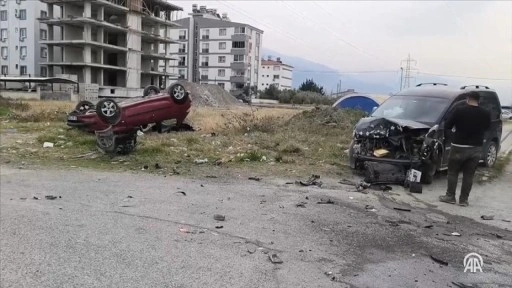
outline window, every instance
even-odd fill
[[[204,56],[202,57],[201,66],[209,66],[208,59],[209,59],[208,56]]]
[[[232,44],[232,48],[245,48],[245,41],[233,41]]]
[[[202,43],[202,53],[209,53],[209,43]]]
[[[234,62],[243,62],[244,60],[244,55],[234,55]]]
[[[372,116],[393,118],[405,120],[410,120],[418,122],[433,123],[439,119],[444,110],[449,104],[447,99],[442,98],[407,96],[393,96],[380,105],[372,114]]]
[[[218,76],[221,77],[225,77],[225,69],[219,69],[218,72]]]
[[[277,80],[281,77],[279,75],[273,75],[273,81]]]
[[[274,66],[273,69],[275,71],[279,71],[280,69],[280,67],[278,66]]]
[[[205,29],[203,35],[202,34],[202,39],[209,39],[209,29]]]
[[[180,58],[178,65],[179,66],[186,66],[185,61],[186,63],[186,57],[184,56],[179,57],[179,60]]]
[[[201,80],[208,80],[208,70],[204,69],[206,70],[201,70]]]
[[[3,43],[7,38],[7,29],[1,29],[0,32],[0,39]]]
[[[1,56],[3,59],[7,59],[8,55],[8,47],[1,47]]]
[[[225,63],[226,61],[226,56],[218,56],[218,62],[221,63]]]
[[[40,76],[43,77],[47,77],[47,67],[43,66],[41,67],[40,68]]]
[[[0,21],[7,21],[7,10],[1,10],[0,13]]]
[[[219,36],[226,36],[227,34],[227,32],[226,28],[220,28],[219,31]]]
[[[244,28],[246,27],[235,27],[235,34],[245,34],[246,29]]]
[[[21,66],[20,67],[20,75],[26,75],[27,73],[27,66],[23,65]]]
[[[180,69],[178,70],[179,78],[180,79],[184,79],[185,77],[185,69]]]
[[[27,47],[25,46],[21,46],[20,49],[20,55],[21,59],[24,59],[27,55]]]
[[[42,10],[40,12],[40,18],[46,18],[48,15],[46,11]]]
[[[47,40],[47,30],[45,29],[40,29],[40,40]]]
[[[2,65],[1,68],[1,74],[4,75],[8,75],[8,66],[6,65]]]
[[[225,50],[226,48],[226,42],[219,42],[219,50]]]
[[[20,9],[19,12],[19,19],[22,20],[26,20],[26,9]]]
[[[47,58],[47,48],[45,47],[41,47],[40,54],[41,52],[41,58]]]
[[[25,28],[20,28],[19,33],[20,31],[20,40],[22,40],[26,38],[27,36],[27,29]]]
[[[179,39],[182,40],[186,39],[186,34],[187,34],[186,32],[188,31],[184,30],[180,30],[179,33]]]
[[[181,45],[180,43],[179,52],[180,53],[186,53],[186,44],[182,43]]]

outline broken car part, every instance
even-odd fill
[[[214,216],[214,220],[219,221],[225,221],[225,217],[224,215],[216,214]]]

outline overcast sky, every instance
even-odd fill
[[[512,93],[512,1],[398,1],[394,2],[376,1],[170,1],[184,8],[183,17],[186,17],[194,3],[218,9],[218,13],[227,12],[232,21],[247,23],[263,30],[263,47],[288,55],[300,57],[326,65],[342,72],[393,70],[399,70],[401,62],[410,53],[412,58],[418,61],[416,67],[420,73],[428,73],[500,79],[506,80],[469,79],[457,78],[461,81],[499,86],[501,92]]]

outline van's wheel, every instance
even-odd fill
[[[120,106],[112,99],[101,99],[96,106],[96,112],[99,117],[106,122],[112,125],[116,124],[120,121],[121,117],[121,113]]]
[[[75,106],[75,110],[83,114],[90,110],[95,109],[95,107],[93,103],[89,101],[81,101]]]
[[[143,97],[154,95],[156,95],[160,93],[160,89],[157,87],[153,85],[148,85],[150,86],[145,87],[143,91]]]
[[[485,151],[484,163],[486,167],[493,167],[495,164],[497,160],[498,153],[498,149],[495,141],[491,141],[487,147]]]
[[[172,84],[168,89],[168,93],[175,103],[179,104],[183,104],[188,100],[189,96],[189,92],[187,91],[186,90],[184,86],[180,84]]]

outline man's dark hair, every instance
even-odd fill
[[[465,93],[466,98],[469,99],[477,101],[481,100],[480,99],[480,95],[479,93],[475,91],[473,91]]]

